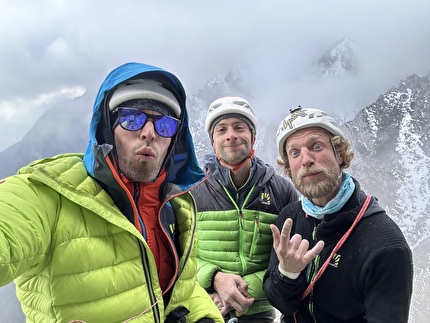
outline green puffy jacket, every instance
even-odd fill
[[[88,176],[80,155],[63,155],[55,158],[41,160],[21,169],[19,174],[5,179],[0,186],[0,285],[6,284],[16,277],[17,294],[29,322],[66,322],[81,320],[89,323],[98,322],[164,322],[167,314],[179,306],[186,306],[190,311],[187,322],[194,322],[203,317],[218,318],[219,312],[205,291],[196,283],[195,272],[196,268],[195,209],[190,193],[171,199],[171,204],[176,213],[180,232],[181,257],[179,261],[178,278],[165,311],[153,256],[142,236],[117,208],[110,197],[92,177]]]
[[[193,189],[192,193],[196,200],[198,211],[198,242],[197,277],[200,285],[209,291],[212,291],[213,276],[218,271],[241,275],[248,285],[248,291],[251,297],[255,298],[255,303],[243,313],[247,315],[264,312],[273,308],[267,300],[263,288],[263,277],[268,266],[273,243],[270,224],[274,224],[281,209],[291,202],[298,200],[298,195],[291,182],[277,174],[271,166],[265,165],[261,159],[254,157],[251,171],[253,175],[246,185],[238,190],[232,185],[229,175],[229,170],[220,166],[214,155],[206,155],[205,160],[205,166],[211,175],[205,182]]]

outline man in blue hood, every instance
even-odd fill
[[[65,154],[36,161],[21,169],[17,175],[6,178],[0,185],[0,286],[15,280],[18,295],[28,322],[223,322],[221,315],[211,299],[196,281],[196,207],[189,191],[206,176],[197,164],[185,106],[186,95],[183,86],[176,76],[160,68],[138,63],[127,63],[113,70],[102,84],[95,100],[90,128],[90,141],[85,154]]]

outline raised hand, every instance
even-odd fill
[[[281,233],[275,224],[270,225],[273,237],[273,247],[277,255],[281,269],[287,272],[294,273],[300,273],[308,264],[311,261],[320,253],[324,246],[324,242],[320,241],[311,249],[309,251],[309,241],[302,239],[301,235],[297,234],[290,238],[291,233],[291,229],[293,222],[289,217],[284,223]]]

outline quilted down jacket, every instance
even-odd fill
[[[210,298],[196,280],[196,207],[189,190],[204,178],[204,173],[197,164],[185,109],[185,93],[178,79],[171,74],[159,68],[137,63],[128,63],[114,70],[103,83],[96,98],[90,128],[90,140],[86,154],[66,154],[36,161],[21,169],[18,174],[0,181],[0,286],[16,280],[17,294],[28,322],[165,322],[172,313],[190,313],[183,318],[188,322],[197,322],[204,318],[221,323],[222,317]],[[153,255],[141,233],[135,227],[132,220],[137,209],[133,199],[119,179],[118,173],[114,166],[115,160],[112,133],[106,111],[106,99],[114,88],[126,80],[136,77],[151,77],[168,84],[180,103],[183,113],[181,117],[181,129],[168,153],[164,167],[168,176],[161,187],[160,196],[162,203],[158,218],[168,239],[174,258],[174,274],[168,288],[162,292]]]

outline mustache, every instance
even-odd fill
[[[320,166],[314,165],[311,166],[307,168],[300,169],[298,173],[298,177],[301,178],[310,174],[321,173],[322,173],[326,174],[327,172],[325,168]]]

